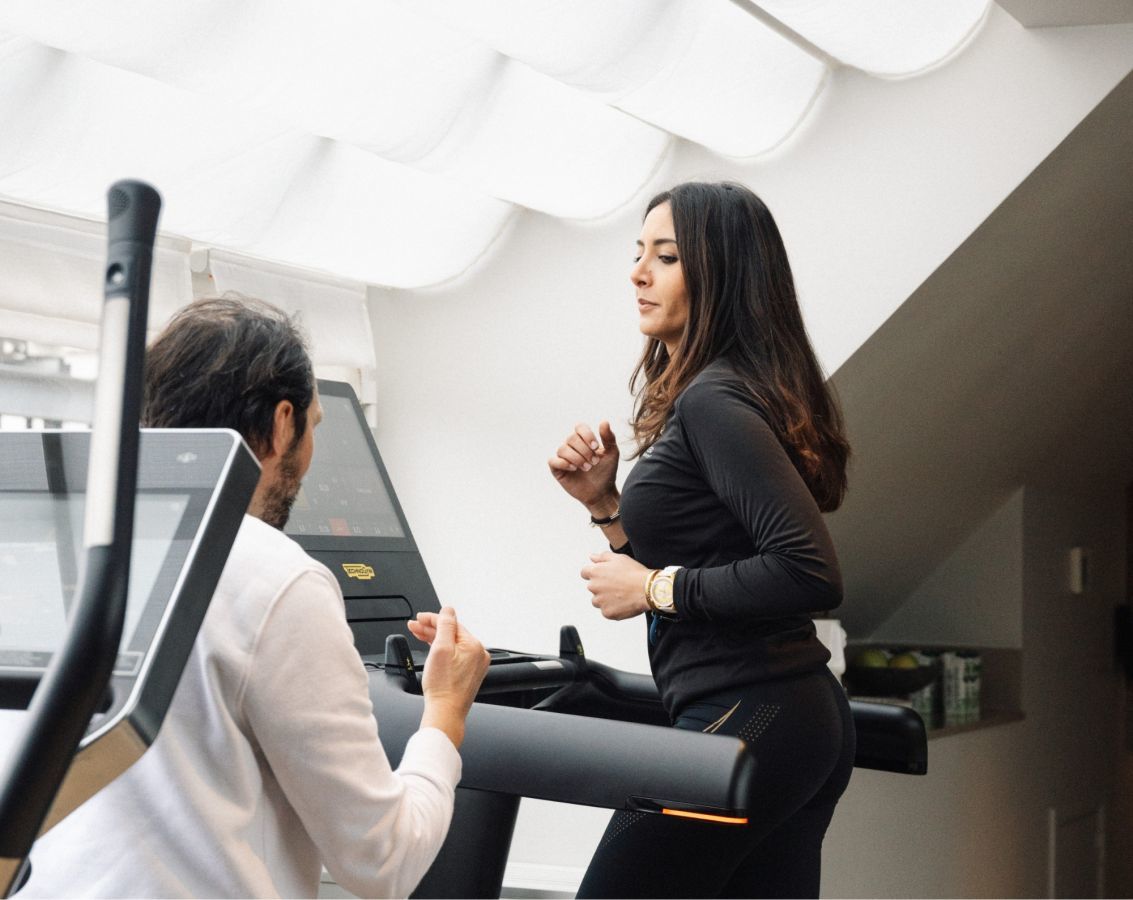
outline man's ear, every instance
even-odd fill
[[[273,425],[270,445],[267,449],[266,457],[281,456],[287,452],[293,444],[295,433],[295,409],[290,400],[284,399],[276,405],[273,416]]]

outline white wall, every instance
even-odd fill
[[[555,653],[559,624],[576,624],[591,656],[628,669],[647,670],[640,622],[607,624],[591,608],[577,569],[603,544],[582,510],[556,488],[544,462],[576,421],[609,417],[623,439],[631,404],[624,387],[640,346],[627,274],[643,204],[654,191],[686,178],[729,178],[745,182],[763,195],[780,222],[794,265],[809,328],[827,371],[835,370],[1133,66],[1133,26],[1027,31],[995,8],[984,31],[956,62],[915,80],[883,82],[848,71],[837,72],[807,124],[771,158],[744,162],[717,157],[683,144],[629,207],[597,222],[570,223],[522,213],[478,267],[450,285],[426,292],[371,291],[369,303],[378,360],[378,441],[438,591],[492,645]],[[524,804],[511,858],[519,863],[585,866],[606,816],[601,812]],[[840,819],[856,833],[833,841],[828,886],[835,893],[875,893],[869,882],[893,855],[852,813]],[[855,783],[850,805],[909,804],[929,788],[865,772]],[[982,734],[950,740],[999,755],[1004,772],[1014,764],[1002,734]],[[936,762],[940,774],[969,778],[965,762]],[[931,816],[932,804],[907,807]]]
[[[424,292],[370,291],[370,314],[376,337],[379,391],[377,431],[384,454],[441,596],[459,603],[494,641],[550,650],[560,621],[575,620],[589,642],[622,665],[643,665],[643,654],[615,649],[637,641],[637,627],[606,625],[590,611],[576,571],[601,539],[549,479],[543,462],[576,421],[608,416],[624,438],[631,403],[624,387],[640,346],[627,275],[643,202],[656,190],[688,177],[729,177],[749,183],[766,198],[783,226],[816,349],[831,372],[873,331],[1133,65],[1133,25],[1025,31],[1004,13],[996,11],[974,45],[952,65],[918,79],[886,83],[847,71],[838,73],[808,125],[771,159],[745,163],[715,157],[684,144],[629,207],[599,222],[573,223],[522,213],[489,256],[473,271],[448,286]]]

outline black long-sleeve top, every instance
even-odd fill
[[[649,649],[650,663],[668,712],[674,718],[688,703],[711,693],[817,669],[827,663],[830,655],[817,637],[810,614],[835,608],[842,600],[841,577],[832,543],[816,503],[770,426],[766,414],[727,361],[717,359],[695,378],[678,398],[659,440],[638,460],[625,481],[621,501],[621,520],[630,544],[621,549],[648,567],[682,566],[675,579],[676,617],[658,617]]]

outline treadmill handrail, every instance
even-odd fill
[[[462,748],[462,787],[598,807],[692,810],[736,817],[747,816],[757,762],[742,739],[639,724],[475,702],[468,716]],[[398,765],[406,744],[419,727],[424,698],[410,692],[409,680],[391,669],[370,673],[370,695],[379,720],[379,735],[392,765]],[[687,765],[688,759],[698,760],[694,768]]]
[[[541,684],[532,679],[529,687],[552,687],[562,685],[558,691],[538,702],[535,708],[564,715],[589,705],[584,695],[602,699],[610,708],[596,715],[604,720],[646,723],[653,725],[668,724],[669,718],[663,707],[659,690],[652,676],[619,670],[586,657],[575,629],[565,625],[561,632],[559,661],[564,669],[562,679],[544,678]],[[849,699],[849,705],[857,736],[854,767],[914,775],[927,774],[927,729],[921,716],[911,708],[895,704]],[[517,684],[517,679],[493,666],[485,679],[481,695]],[[420,673],[401,665],[399,673],[411,693],[420,693]],[[396,662],[398,654],[408,655],[408,646],[391,637],[387,643],[387,654],[390,647],[404,647],[387,658],[387,673],[392,675],[391,664]]]
[[[637,702],[661,703],[659,690],[653,677],[649,675],[628,672],[614,668],[588,658],[586,664],[590,680],[600,689],[607,693],[614,693],[627,700]]]
[[[857,734],[857,746],[854,763],[855,767],[905,774],[922,775],[927,774],[927,732],[923,719],[915,710],[901,705],[851,699],[849,703]],[[647,704],[660,705],[660,695],[655,682],[651,676],[625,672],[587,658],[585,665],[589,685],[624,704]],[[553,698],[545,708],[554,709]]]
[[[81,583],[68,631],[29,707],[27,727],[11,755],[0,788],[0,859],[22,862],[29,853],[81,739],[108,685],[119,648],[125,615],[138,457],[138,434],[152,253],[161,201],[153,187],[137,181],[119,181],[108,192],[108,250],[100,347],[100,369],[92,433]],[[0,891],[7,895],[20,869],[6,866],[0,881]]]

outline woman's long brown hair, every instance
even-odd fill
[[[688,323],[672,361],[663,342],[649,337],[629,383],[635,398],[633,425],[639,454],[657,441],[680,393],[709,363],[721,357],[729,360],[767,413],[780,442],[824,513],[839,508],[847,488],[846,469],[850,451],[836,397],[823,377],[804,326],[784,243],[769,210],[753,192],[740,184],[683,183],[652,198],[645,213],[664,203],[670,204],[689,303]]]

